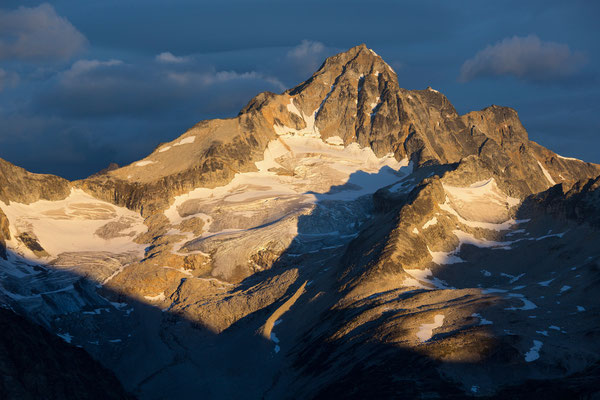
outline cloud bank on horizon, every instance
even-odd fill
[[[366,10],[356,1],[344,2],[346,8],[340,10],[337,0],[319,7],[319,13],[310,13],[301,7],[266,1],[251,6],[236,0],[201,6],[186,0],[177,0],[169,11],[152,2],[141,3],[135,9],[116,2],[109,7],[67,0],[55,4],[8,0],[0,9],[0,157],[36,172],[55,173],[72,179],[88,176],[114,161],[122,165],[143,157],[161,142],[173,139],[201,119],[232,117],[253,97],[261,91],[280,92],[308,78],[327,57],[364,41],[397,70],[400,86],[415,90],[431,85],[444,92],[462,113],[494,103],[516,107],[532,138],[562,154],[600,162],[589,141],[598,145],[600,89],[597,79],[599,45],[591,33],[598,32],[588,3],[544,2],[544,12],[535,1],[530,6],[498,7],[495,13],[473,1],[468,13],[439,4],[440,14],[432,14],[429,2],[400,6],[377,0],[377,6]],[[396,24],[399,11],[404,17],[400,27]],[[307,31],[306,18],[311,19],[311,29]]]

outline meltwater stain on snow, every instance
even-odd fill
[[[417,333],[417,336],[420,342],[425,342],[432,338],[433,330],[438,328],[442,326],[445,316],[441,314],[437,314],[434,318],[434,322],[430,324],[421,324]]]

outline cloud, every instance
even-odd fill
[[[184,63],[190,60],[190,58],[188,57],[180,56],[176,56],[170,52],[162,52],[155,57],[155,60],[161,63],[176,63],[174,64]]]
[[[287,52],[286,58],[288,62],[292,64],[292,68],[303,75],[309,75],[315,72],[329,54],[330,52],[324,44],[316,41],[302,40],[302,42]]]
[[[526,37],[517,37],[507,38],[478,52],[474,57],[465,61],[461,68],[459,81],[467,82],[477,78],[500,76],[513,76],[522,80],[539,81],[561,80],[576,74],[586,62],[584,53],[571,51],[567,45],[554,42],[543,42],[535,35],[530,35]]]
[[[87,42],[86,38],[66,19],[58,15],[51,5],[45,3],[34,8],[20,7],[15,10],[0,10],[0,60],[48,61],[69,59],[84,48]]]
[[[13,87],[17,85],[19,81],[19,75],[16,73],[4,70],[5,69],[0,68],[0,92],[6,88],[9,87]]]
[[[188,65],[139,62],[131,64],[113,58],[112,60],[78,60],[67,70],[59,74],[54,82],[45,87],[36,100],[36,112],[48,114],[57,114],[64,117],[85,118],[109,118],[118,116],[132,118],[162,115],[183,110],[196,114],[206,112],[220,116],[234,115],[254,96],[263,90],[282,91],[285,87],[277,78],[254,71],[239,72],[233,71],[218,71],[213,66],[197,64]]]
[[[169,72],[167,75],[170,80],[180,85],[206,86],[233,81],[244,81],[257,80],[267,82],[281,91],[285,90],[284,84],[276,78],[264,75],[254,71],[240,73],[233,71],[219,71],[197,72],[185,71],[187,72]]]

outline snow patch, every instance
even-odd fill
[[[527,362],[531,362],[537,360],[539,357],[539,352],[543,346],[543,342],[537,340],[533,340],[533,345],[530,349],[525,355],[525,361]]]
[[[139,167],[141,167],[157,163],[156,161],[147,160],[143,160],[135,163],[134,166]]]
[[[187,144],[190,144],[195,142],[196,136],[190,136],[180,140],[180,141],[172,145],[175,146],[179,146]]]
[[[551,185],[556,185],[556,183],[553,179],[551,175],[549,173],[543,166],[540,161],[537,161],[538,164],[542,171],[544,175]]]
[[[416,334],[420,342],[425,342],[431,339],[433,335],[433,330],[434,330],[442,326],[445,316],[442,314],[438,314],[434,316],[434,322],[429,324],[421,324],[417,333]]]
[[[145,299],[151,301],[164,301],[166,297],[165,296],[164,291],[154,296],[144,296]]]
[[[436,217],[434,215],[434,217],[425,223],[422,227],[422,229],[427,229],[427,228],[436,224],[437,224],[438,221]]]
[[[557,154],[558,157],[562,159],[576,161],[584,162],[582,160],[575,158],[569,157],[565,157]]]
[[[507,230],[511,227],[518,224],[530,221],[509,219],[501,223],[495,222],[506,218],[507,210],[519,204],[521,200],[505,195],[498,187],[493,177],[487,180],[476,182],[467,187],[459,187],[442,184],[447,195],[444,204],[438,205],[441,209],[457,217],[460,222],[471,227],[500,231]]]
[[[479,325],[489,325],[493,324],[493,322],[482,317],[481,314],[477,313],[474,313],[470,316],[475,317],[480,319],[480,321]]]
[[[72,342],[73,336],[68,333],[63,333],[65,334],[57,334],[57,336],[58,336],[64,340],[65,342],[70,343]]]

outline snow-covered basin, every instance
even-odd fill
[[[133,238],[148,229],[143,222],[143,218],[136,212],[97,199],[79,189],[73,189],[66,199],[55,201],[42,200],[29,204],[12,202],[8,205],[0,201],[0,207],[9,219],[11,239],[7,244],[13,250],[28,258],[39,258],[15,238],[27,232],[36,239],[51,258],[65,252],[96,251],[117,253],[136,252],[143,256],[145,245],[133,243]],[[111,235],[99,234],[99,228],[106,228],[108,223],[113,223]]]
[[[508,196],[499,189],[493,177],[486,180],[474,183],[467,187],[457,187],[444,184],[443,186],[447,196],[445,203],[439,205],[441,209],[457,217],[460,222],[471,227],[488,229],[497,231],[506,230],[519,221],[515,221],[509,218],[508,210],[520,203],[519,199]]]

